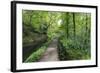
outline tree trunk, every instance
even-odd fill
[[[88,33],[88,18],[86,13],[86,28],[85,26],[86,30],[86,37]]]
[[[69,36],[69,28],[68,30],[69,25],[67,24],[69,24],[69,20],[68,13],[66,13],[66,27],[67,39]]]
[[[75,18],[75,13],[73,13],[73,27],[74,39],[76,36],[76,30],[75,27],[76,29]]]

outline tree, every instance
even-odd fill
[[[76,34],[76,29],[75,18],[75,13],[73,13],[73,28],[74,38],[75,40]]]
[[[67,39],[69,36],[69,26],[68,28],[69,24],[69,16],[68,15],[69,13],[67,11],[66,16],[66,25],[67,29],[66,27],[67,35]]]

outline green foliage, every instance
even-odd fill
[[[40,46],[40,43],[41,44],[48,43],[46,42],[49,41],[50,41],[55,38],[59,40],[58,45],[59,58],[62,60],[71,60],[86,59],[90,59],[91,57],[91,47],[90,47],[91,42],[90,38],[91,39],[90,32],[91,34],[91,14],[89,13],[70,12],[66,12],[46,11],[27,10],[23,10],[22,12],[23,32],[23,46],[25,46],[31,43],[33,45],[38,44],[36,45]],[[35,51],[27,58],[25,62],[31,62],[38,61],[39,59],[42,55],[46,49],[48,44],[45,44],[45,47],[44,45],[38,48],[39,49]],[[47,40],[47,41],[43,42],[41,43],[41,41],[39,40]]]
[[[32,53],[26,60],[25,62],[28,62],[26,63],[30,62],[34,62],[38,61],[41,57],[42,55],[45,51],[47,47],[46,46],[42,46],[42,47],[37,50],[37,51]]]
[[[47,48],[49,44],[51,41],[50,39],[49,41],[45,43],[39,48],[38,49],[38,50],[34,52],[33,50],[33,52],[24,62],[28,63],[33,62],[35,62],[39,60],[40,59]]]
[[[73,13],[69,12],[70,13],[66,13],[65,16],[62,17],[64,17],[63,20],[64,21],[62,26],[61,26],[60,30],[64,30],[60,32],[64,33],[59,37],[59,44],[58,46],[60,59],[63,60],[76,60],[80,59],[78,60],[86,59],[90,59],[91,57],[91,49],[90,45],[91,47],[90,43],[91,45],[90,36],[91,30],[90,32],[91,28],[90,30],[91,22],[91,14],[87,13]],[[74,17],[73,15],[74,14]]]
[[[58,54],[63,54],[60,58],[62,59],[60,60],[76,60],[80,59],[78,60],[86,59],[90,59],[91,55],[90,56],[91,51],[90,53],[90,48],[89,44],[90,46],[90,42],[89,40],[87,44],[84,40],[84,42],[81,42],[82,37],[79,41],[79,36],[77,40],[77,37],[76,40],[72,39],[68,39],[65,37],[61,37],[59,42],[61,43],[59,45],[61,46],[57,48],[62,49],[64,50]],[[84,43],[85,43],[85,44],[84,45]],[[64,52],[65,52],[66,53],[64,53]]]

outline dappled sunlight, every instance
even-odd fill
[[[58,24],[57,25],[61,26],[62,22],[61,18],[59,21],[58,19]]]

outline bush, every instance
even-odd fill
[[[66,37],[61,37],[59,40],[58,46],[59,52],[59,56],[60,60],[77,60],[90,59],[91,55],[90,54],[90,49],[89,44],[90,42],[83,44],[85,43],[80,41],[82,40],[78,40],[81,38],[76,39],[78,38],[72,39],[69,38],[68,40]]]

